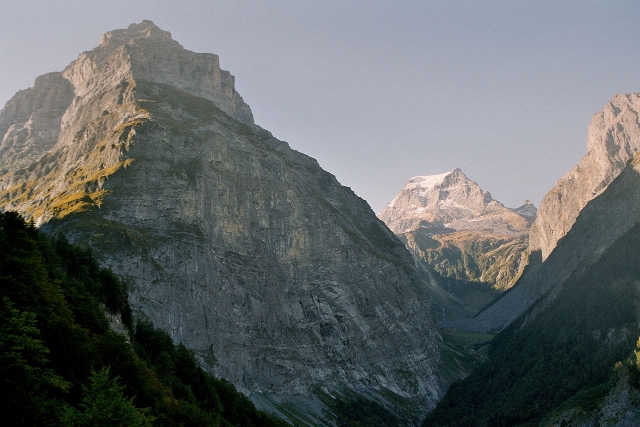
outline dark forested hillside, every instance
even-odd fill
[[[25,222],[16,213],[0,213],[0,387],[3,398],[0,403],[4,425],[179,425],[190,426],[219,425],[280,425],[278,421],[259,411],[228,382],[214,378],[199,367],[191,352],[181,345],[174,345],[167,334],[156,329],[148,322],[133,322],[124,284],[110,271],[100,268],[89,252],[69,245],[66,241],[47,237]]]
[[[488,360],[465,379],[453,385],[434,411],[425,420],[424,426],[483,426],[535,425],[544,417],[569,399],[586,408],[596,407],[611,388],[612,367],[631,353],[639,334],[637,310],[640,299],[640,226],[636,225],[604,252],[600,259],[584,273],[570,278],[556,295],[549,295],[497,336],[492,343]]]

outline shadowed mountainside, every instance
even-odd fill
[[[453,385],[435,411],[428,416],[425,425],[512,425],[538,422],[552,411],[578,407],[591,411],[598,407],[616,384],[610,379],[615,362],[625,359],[632,350],[639,335],[640,271],[640,175],[638,162],[633,162],[600,196],[593,200],[582,210],[570,232],[563,238],[549,258],[524,278],[544,289],[544,297],[530,300],[529,309],[506,328],[491,343],[488,360],[467,378]],[[633,416],[638,416],[622,411],[620,417]],[[613,235],[609,232],[612,228],[618,231]],[[519,291],[520,283],[511,292]]]

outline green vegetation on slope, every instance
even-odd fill
[[[47,238],[15,213],[0,213],[0,386],[3,396],[0,407],[5,425],[181,425],[185,426],[226,425],[282,425],[280,421],[260,412],[228,382],[214,378],[199,367],[191,352],[182,345],[174,345],[169,336],[146,322],[133,323],[125,287],[118,278],[108,270],[100,268],[89,252],[73,247],[63,240]],[[123,325],[120,333],[114,331],[109,325],[119,318]]]
[[[635,340],[640,333],[636,311],[640,298],[638,291],[640,287],[640,226],[636,226],[612,245],[584,275],[571,277],[553,300],[543,300],[496,337],[491,344],[489,359],[465,379],[453,385],[434,411],[425,420],[424,426],[490,425],[497,426],[536,424],[546,415],[578,393],[608,382],[615,362],[624,359],[634,347]],[[603,395],[601,387],[581,397],[591,399]],[[538,313],[532,320],[532,313]]]
[[[637,425],[640,418],[640,339],[637,340],[636,346],[630,357],[625,360],[616,362],[611,372],[609,380],[598,385],[581,390],[557,408],[540,423],[545,426],[584,425]]]
[[[526,236],[514,237],[502,236],[470,231],[463,231],[447,234],[424,235],[421,229],[403,234],[399,236],[414,255],[423,260],[442,276],[459,280],[488,284],[497,291],[505,291],[515,284],[520,276],[527,260],[525,256],[528,242]]]

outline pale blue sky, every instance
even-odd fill
[[[3,1],[0,24],[0,105],[16,91],[30,86],[38,74],[61,69],[81,51],[94,47],[103,32],[149,18],[189,49],[220,54],[221,65],[235,74],[238,89],[253,110],[257,122],[297,149],[317,158],[322,165],[379,211],[411,176],[436,173],[459,167],[505,204],[513,206],[528,198],[538,203],[544,194],[585,152],[587,124],[613,94],[640,90],[640,1],[515,1],[311,1],[307,0],[275,1],[189,1],[103,1]]]

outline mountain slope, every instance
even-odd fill
[[[604,397],[610,388],[607,384],[615,362],[625,359],[632,350],[639,335],[640,271],[639,255],[640,251],[640,167],[636,164],[627,168],[600,196],[589,203],[579,215],[574,226],[543,265],[553,262],[572,262],[574,267],[568,277],[538,276],[540,280],[552,281],[546,295],[496,337],[492,343],[488,361],[464,380],[452,387],[434,412],[428,416],[424,425],[514,425],[537,422],[577,393],[602,384],[598,398]],[[599,236],[613,226],[623,234],[605,246],[596,245],[602,242]],[[619,220],[612,223],[612,216]]]
[[[512,289],[478,315],[475,322],[463,322],[462,328],[484,331],[491,330],[500,330],[524,312],[551,289],[566,280],[575,270],[591,264],[602,252],[635,223],[638,201],[632,190],[637,183],[636,175],[637,163],[631,159],[640,146],[640,135],[635,117],[640,95],[617,95],[594,119],[590,127],[588,153],[545,197],[539,211],[540,215],[532,226],[530,237],[534,242],[530,248],[530,261],[522,277]],[[609,194],[611,205],[599,204],[589,207],[590,210],[599,209],[590,213],[595,225],[580,225],[581,232],[566,233],[577,224],[575,220],[589,205],[589,200],[608,189],[615,181],[620,188]],[[555,252],[563,244],[573,247],[572,251]],[[624,175],[618,182],[615,178]]]
[[[407,184],[378,216],[397,234],[417,259],[444,276],[457,279],[488,284],[498,290],[508,289],[519,276],[526,263],[527,234],[529,225],[535,216],[535,207],[529,203],[515,209],[508,209],[492,198],[490,194],[469,178],[459,169],[441,174],[411,178]],[[486,305],[494,295],[491,291],[482,305]]]
[[[603,425],[634,426],[640,424],[640,381],[640,339],[632,353],[627,359],[618,362],[613,366],[609,381],[593,387],[585,388],[569,399],[542,420],[541,424],[545,426],[596,426]]]
[[[546,259],[551,253],[559,240],[570,230],[582,208],[609,185],[640,149],[640,93],[615,95],[604,108],[594,116],[588,130],[587,153],[574,168],[558,181],[555,185],[545,196],[539,207],[537,219],[532,226],[530,234],[530,252],[540,251],[542,260]]]
[[[640,217],[640,196],[635,190],[640,185],[639,166],[635,161],[627,167],[602,195],[598,198],[598,202],[589,203],[582,211],[572,229],[564,238],[559,241],[556,249],[544,263],[532,263],[516,286],[477,316],[471,327],[478,330],[498,330],[507,325],[541,298],[549,292],[556,292],[575,272],[582,272],[598,260],[605,251],[622,235],[634,227]]]
[[[129,296],[134,311],[189,347],[208,370],[234,383],[258,405],[296,422],[316,424],[334,422],[341,417],[339,399],[373,402],[402,423],[414,422],[433,406],[447,382],[438,376],[440,337],[431,320],[430,291],[419,278],[410,255],[361,198],[320,168],[314,159],[297,152],[252,123],[249,110],[234,90],[228,73],[219,70],[216,56],[186,51],[166,33],[148,21],[106,34],[100,47],[81,55],[59,77],[72,84],[75,95],[63,114],[54,144],[28,165],[12,164],[10,156],[0,157],[0,208],[16,209],[51,233],[64,233],[70,240],[94,247],[101,261],[132,283]],[[50,108],[58,113],[64,106],[56,101]],[[29,115],[14,116],[15,124]]]
[[[198,367],[193,355],[182,346],[175,346],[166,333],[157,330],[145,322],[133,323],[124,285],[112,272],[100,268],[90,253],[70,245],[66,241],[50,239],[23,221],[16,213],[0,213],[0,376],[0,388],[5,396],[0,404],[4,425],[244,425],[282,425],[285,424],[257,411],[247,398],[237,393],[229,383],[213,378]]]

